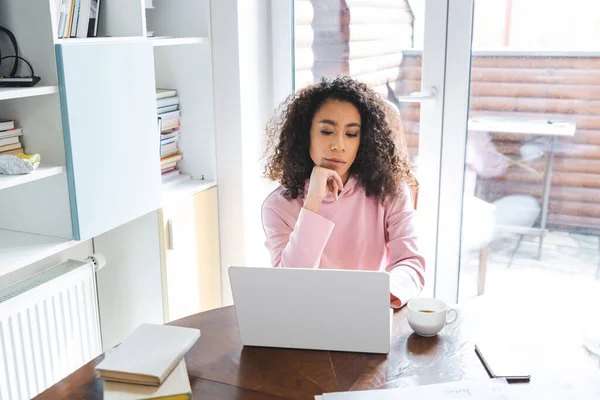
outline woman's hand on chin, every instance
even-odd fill
[[[322,202],[330,191],[337,200],[339,193],[343,188],[343,183],[341,178],[337,172],[333,170],[317,166],[315,166],[312,171],[310,179],[309,188],[304,203],[304,208],[318,214]]]

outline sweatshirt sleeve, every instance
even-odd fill
[[[271,254],[272,267],[301,268],[318,268],[323,251],[333,230],[335,224],[319,215],[303,208],[302,207],[294,227],[290,227],[274,209],[264,205],[262,215],[263,225],[266,236],[266,246]]]
[[[403,184],[403,192],[389,204],[386,216],[386,227],[388,240],[389,260],[386,270],[390,275],[391,304],[393,308],[400,308],[422,291],[424,285],[425,269],[425,261],[418,248],[418,243],[416,223],[416,212],[407,186]]]

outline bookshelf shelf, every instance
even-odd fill
[[[166,204],[179,198],[187,196],[191,196],[195,194],[206,190],[216,186],[218,182],[210,180],[202,180],[192,179],[188,176],[183,176],[179,179],[174,180],[163,185],[163,204]]]
[[[142,36],[116,36],[114,37],[99,37],[77,38],[68,38],[56,39],[55,44],[82,44],[105,43],[110,43],[132,41],[146,39]]]
[[[74,246],[80,242],[74,240],[20,232],[8,230],[0,229],[0,277],[14,271]]]
[[[28,174],[16,175],[6,175],[0,174],[0,190],[5,189],[26,183],[34,181],[56,175],[60,174],[65,172],[65,166],[52,166],[44,165],[39,167],[34,171]]]
[[[184,37],[180,38],[174,37],[156,37],[152,38],[154,48],[155,47],[166,46],[183,45],[196,44],[209,43],[209,39],[204,37]]]
[[[40,86],[38,87],[14,88],[0,88],[0,100],[6,100],[37,96],[53,94],[58,93],[58,86]]]

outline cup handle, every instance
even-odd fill
[[[456,321],[458,317],[458,313],[455,309],[451,308],[448,308],[446,322],[447,325],[450,324],[454,323]],[[448,315],[450,314],[453,313],[453,316],[448,319]]]

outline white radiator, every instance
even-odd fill
[[[96,282],[96,272],[99,260],[91,256],[87,262],[69,260],[57,266],[8,287],[0,291],[0,400],[29,399],[40,393],[100,354],[102,350],[100,332]]]

